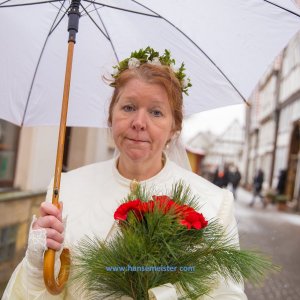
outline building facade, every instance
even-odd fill
[[[215,167],[223,165],[234,165],[240,169],[242,168],[241,159],[243,151],[244,139],[244,129],[242,125],[235,119],[225,130],[221,135],[219,135],[209,147],[203,163],[207,168],[212,166]]]
[[[216,169],[221,166],[235,166],[242,170],[243,166],[242,162],[243,150],[245,135],[243,126],[235,119],[224,131],[221,135],[214,135],[210,132],[200,132],[187,143],[186,147],[191,161],[191,156],[198,156],[201,152],[201,163],[197,170],[200,175],[212,181],[212,177]]]
[[[265,189],[276,189],[281,171],[286,171],[287,175],[285,185],[285,194],[289,199],[294,201],[296,207],[299,209],[300,181],[300,82],[300,31],[284,50],[261,80],[257,88],[250,99],[251,107],[247,109],[246,126],[245,160],[246,184],[251,185],[255,171],[259,168],[263,170],[265,180],[264,185]]]
[[[46,189],[50,181],[54,174],[58,134],[58,127],[26,127],[20,128],[0,119],[0,191],[9,189],[34,190],[39,190]],[[109,129],[101,128],[67,128],[64,158],[63,161],[63,171],[71,170],[94,162],[105,160],[111,157],[114,152],[114,148],[110,134]]]

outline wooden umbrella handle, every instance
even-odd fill
[[[60,294],[63,290],[68,280],[70,268],[71,261],[70,256],[70,252],[68,248],[64,248],[60,256],[60,260],[61,264],[58,276],[59,277],[55,278],[55,265],[56,251],[52,249],[46,250],[44,256],[44,273],[43,271],[44,278],[44,282],[47,289],[52,295],[56,295]],[[59,204],[55,203],[57,198],[54,192],[53,196],[52,203],[56,205],[59,209]]]
[[[66,68],[64,86],[59,133],[54,180],[52,200],[52,204],[59,208],[59,198],[60,184],[63,160],[64,148],[66,129],[68,106],[70,87],[72,66],[74,47],[76,40],[76,35],[78,31],[78,27],[80,15],[79,9],[81,0],[72,0],[68,14],[69,18],[68,27],[69,36]],[[46,251],[44,257],[44,281],[47,289],[51,294],[56,295],[62,292],[68,279],[70,266],[70,254],[68,249],[64,248],[60,256],[61,266],[57,280],[55,277],[55,272],[54,268],[55,264],[55,251],[51,249]]]
[[[69,249],[65,248],[64,248],[60,256],[61,265],[59,273],[57,279],[55,279],[54,273],[55,257],[56,251],[52,249],[47,250],[44,255],[44,281],[48,291],[53,295],[55,295],[60,294],[63,290],[67,281],[69,276],[70,260],[70,256]]]
[[[61,175],[63,160],[64,146],[66,129],[66,125],[68,105],[70,86],[72,65],[74,46],[74,41],[69,41],[68,46],[68,51],[65,78],[63,98],[62,104],[60,125],[59,132],[56,161],[54,180],[52,200],[52,204],[59,208],[59,196]],[[44,281],[47,289],[51,294],[56,295],[62,292],[68,279],[69,274],[70,260],[69,250],[65,248],[62,252],[60,258],[61,262],[61,266],[59,274],[57,279],[55,279],[54,264],[55,266],[55,255],[56,251],[51,249],[46,251],[44,257]]]

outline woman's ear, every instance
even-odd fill
[[[165,147],[167,147],[170,143],[171,141],[176,139],[180,134],[180,132],[174,128],[170,133],[169,139],[167,141]]]
[[[174,118],[173,119],[172,126],[169,137],[170,141],[176,134],[178,134],[179,131],[178,131]]]

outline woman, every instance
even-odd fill
[[[39,218],[34,219],[30,233],[29,244],[25,257],[13,274],[4,295],[4,299],[42,299],[81,299],[72,288],[66,288],[60,296],[52,296],[46,291],[43,280],[43,253],[45,246],[60,251],[64,240],[64,246],[72,249],[77,242],[86,235],[106,238],[114,222],[113,214],[120,202],[130,192],[130,184],[133,179],[140,181],[141,185],[153,186],[162,193],[170,189],[175,182],[182,179],[191,186],[193,194],[199,195],[203,214],[209,219],[217,216],[229,231],[237,231],[235,220],[233,216],[233,199],[230,193],[217,187],[193,173],[177,165],[165,154],[165,150],[175,139],[182,126],[183,113],[182,92],[186,91],[187,85],[181,81],[183,69],[180,69],[181,75],[173,71],[170,65],[159,65],[157,58],[147,62],[136,59],[129,59],[125,68],[118,67],[118,73],[114,75],[113,85],[115,89],[111,101],[108,120],[119,155],[115,159],[86,166],[62,175],[60,198],[63,202],[63,209],[59,210],[50,203],[52,190],[50,186],[46,201],[41,206]],[[247,299],[241,287],[230,282],[224,283],[221,279],[219,284],[211,295],[207,299]],[[65,229],[62,221],[63,217],[67,217],[67,225]],[[35,238],[42,243],[34,243]]]

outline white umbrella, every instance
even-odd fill
[[[83,0],[62,1],[56,0],[8,0],[0,3],[0,117],[18,125],[52,125],[60,123],[60,130],[52,202],[58,206],[58,201],[63,151],[73,52],[78,20],[81,13],[80,30],[75,55],[70,106],[68,116],[68,126],[105,126],[107,117],[105,112],[111,92],[110,88],[104,85],[100,78],[104,71],[109,72],[108,65],[114,65],[117,59],[127,57],[132,50],[149,46],[159,50],[169,49],[178,62],[184,61],[193,85],[189,96],[185,100],[186,115],[217,107],[241,102],[247,99],[259,78],[275,56],[300,28],[300,15],[293,3],[285,0],[268,1],[260,0],[184,0],[142,0],[138,1],[120,0],[103,1]],[[54,277],[54,262],[55,252],[51,250],[46,251],[44,262],[44,277],[47,288],[53,294],[61,293],[68,275],[68,251],[64,249],[62,267],[57,281]],[[64,67],[66,58],[65,34],[68,13],[71,21],[63,101],[62,117],[60,122],[61,95],[63,88]]]
[[[176,1],[172,0],[110,1],[90,1],[82,0],[80,10],[82,14],[75,48],[68,118],[68,125],[75,126],[101,127],[106,126],[106,109],[112,90],[102,81],[101,76],[110,73],[117,57],[121,60],[129,56],[131,51],[149,46],[159,50],[169,49],[178,63],[185,62],[188,76],[191,78],[193,86],[185,100],[185,115],[227,105],[241,103],[248,98],[260,77],[274,58],[300,28],[300,13],[293,1],[285,0],[270,1],[256,0],[194,0]],[[67,18],[66,11],[70,5],[69,1],[23,0],[11,0],[0,2],[0,117],[15,124],[30,126],[59,124],[64,73],[67,50],[66,42]],[[25,6],[21,3],[43,3]]]

